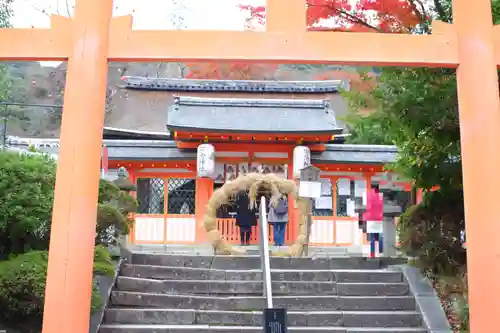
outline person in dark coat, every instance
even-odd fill
[[[240,229],[240,238],[242,246],[249,245],[252,231],[252,227],[257,225],[256,209],[250,209],[250,200],[247,192],[242,192],[237,195],[236,200],[236,209],[237,213],[236,218],[236,224]]]

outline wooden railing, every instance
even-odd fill
[[[239,228],[236,224],[236,219],[232,218],[221,218],[217,220],[217,226],[219,231],[225,240],[232,244],[240,244],[240,232]],[[260,240],[260,232],[258,226],[252,227],[252,232],[251,236],[250,243],[255,245],[259,244]],[[287,227],[285,237],[285,243],[289,243],[292,241],[290,235],[291,234],[289,229]],[[269,227],[269,242],[273,242],[273,232],[271,224]]]

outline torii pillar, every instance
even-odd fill
[[[500,165],[500,105],[497,66],[495,55],[494,28],[492,21],[491,0],[453,0],[454,27],[458,37],[458,47],[459,63],[457,74],[464,194],[464,202],[467,238],[468,280],[470,315],[470,332],[475,333],[485,333],[498,331],[498,317],[500,313],[500,220],[492,212],[498,205],[500,190],[500,178],[497,169]]]
[[[114,0],[78,0],[75,6],[74,17],[71,23],[72,48],[69,54],[61,132],[54,205],[51,232],[47,280],[43,324],[43,333],[88,333],[94,248],[98,190],[100,175],[100,165],[107,81],[108,63],[109,34]]]

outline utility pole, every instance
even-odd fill
[[[8,112],[7,105],[4,105],[3,108],[2,112],[3,116],[3,122],[2,139],[2,143],[1,147],[4,148],[6,147],[7,143],[7,135],[8,117]]]

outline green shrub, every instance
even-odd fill
[[[50,223],[52,216],[52,211],[56,169],[55,161],[43,155],[26,155],[15,152],[0,151],[0,260],[7,258],[11,254],[18,254],[33,250],[47,250],[50,233]],[[118,235],[129,234],[131,222],[129,214],[136,211],[137,205],[136,199],[129,194],[129,190],[134,188],[127,179],[119,178],[116,182],[101,180],[99,186],[96,244],[114,244]]]
[[[94,254],[94,274],[99,275],[109,276],[113,276],[115,272],[115,265],[108,250],[103,246],[99,245],[95,247]]]
[[[48,260],[48,251],[33,251],[16,256],[8,260],[0,262],[0,310],[0,322],[9,323],[14,327],[21,325],[26,325],[26,332],[32,329],[35,333],[41,326],[43,311]],[[97,286],[94,282],[91,303],[91,312],[100,310],[102,303]]]
[[[121,235],[127,235],[130,231],[130,227],[133,221],[129,215],[137,210],[137,200],[129,194],[128,189],[124,190],[117,184],[122,183],[128,183],[120,178],[119,180],[112,182],[105,180],[101,180],[99,186],[99,201],[97,217],[96,238],[96,244],[116,244],[117,238]]]
[[[463,193],[459,191],[445,192],[437,191],[426,194],[422,203],[411,207],[401,216],[397,226],[400,243],[400,250],[408,256],[417,257],[416,263],[425,271],[435,276],[448,275],[454,276],[461,274],[466,262],[466,251],[462,246],[460,234],[465,228],[463,204]]]
[[[42,155],[26,155],[17,153],[2,151],[0,157],[0,258],[5,258],[12,253],[17,254],[32,250],[40,250],[47,249],[50,232],[50,223],[52,212],[56,165],[54,160]]]

